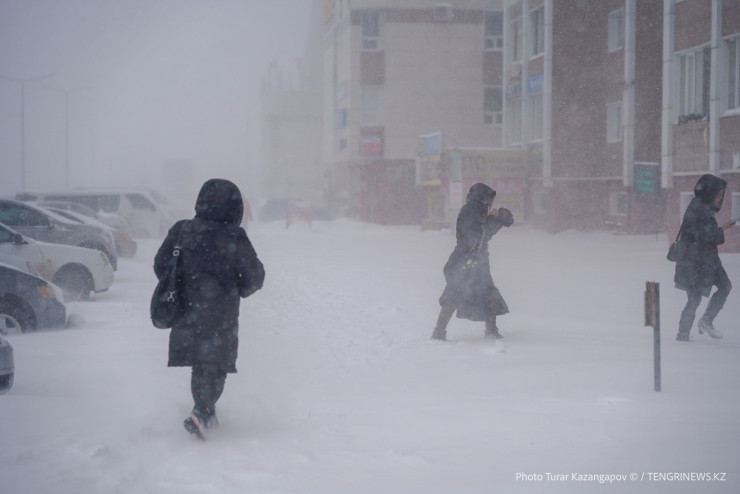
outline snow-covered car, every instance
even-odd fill
[[[9,342],[0,335],[0,393],[6,392],[8,390],[13,386],[14,376],[14,358],[13,349]]]
[[[97,214],[104,213],[113,213],[124,219],[128,226],[126,232],[136,238],[157,238],[165,235],[174,222],[168,211],[152,197],[150,193],[146,190],[135,188],[90,188],[62,191],[46,192],[23,191],[15,195],[17,200],[43,202],[56,201],[77,202],[92,208]]]
[[[33,203],[38,206],[64,210],[73,212],[82,215],[86,217],[95,219],[115,230],[129,234],[128,226],[125,220],[117,214],[94,210],[88,206],[77,202],[57,200],[59,201],[46,201]],[[21,201],[26,199],[17,199]]]
[[[33,240],[15,231],[0,223],[0,253],[23,259],[39,276],[61,287],[67,300],[87,300],[91,292],[99,293],[109,289],[114,279],[114,272],[107,256],[99,250],[60,244],[55,244]]]
[[[6,334],[26,332],[41,328],[63,327],[66,323],[66,307],[62,300],[62,294],[58,287],[41,278],[30,273],[7,264],[0,263],[0,332]]]
[[[130,237],[127,233],[115,229],[95,218],[84,215],[72,210],[61,209],[52,205],[40,204],[38,206],[50,211],[73,221],[98,227],[109,232],[115,245],[117,256],[125,258],[130,258],[134,257],[137,251],[137,242]]]
[[[8,199],[0,199],[0,222],[20,233],[35,240],[91,248],[102,252],[108,257],[114,271],[117,267],[117,258],[114,242],[111,234],[107,231],[100,228],[75,222],[50,211],[17,201]]]

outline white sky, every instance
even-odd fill
[[[250,189],[250,171],[260,146],[257,139],[259,82],[271,60],[291,69],[295,57],[302,57],[309,25],[312,0],[0,0],[0,76],[22,79],[54,74],[51,78],[25,84],[26,189],[113,184],[158,184],[163,177],[162,164],[170,160],[195,163],[194,182],[213,175],[228,176]],[[21,84],[0,78],[0,194],[10,194],[21,187]],[[65,156],[69,156],[69,175],[65,171]]]

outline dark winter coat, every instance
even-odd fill
[[[443,269],[447,285],[439,301],[441,306],[457,308],[457,317],[478,321],[485,321],[492,315],[500,315],[508,313],[507,305],[494,283],[490,272],[488,242],[503,226],[510,226],[513,222],[513,216],[495,217],[488,215],[489,207],[495,196],[495,191],[483,184],[472,185],[465,203],[457,216],[456,229],[457,244]]]
[[[715,214],[721,208],[721,203],[715,204],[716,197],[725,192],[727,182],[719,177],[707,174],[702,176],[697,183],[694,190],[695,196],[691,201],[684,215],[681,227],[674,281],[677,288],[687,291],[698,291],[704,296],[709,296],[712,286],[716,284],[717,276],[724,271],[718,253],[718,246],[724,243],[725,239],[723,230],[716,221]]]
[[[226,180],[212,179],[203,185],[196,202],[194,219],[178,221],[170,230],[155,257],[154,268],[157,278],[161,277],[180,233],[182,237],[178,268],[180,288],[183,295],[182,313],[170,331],[168,366],[192,366],[205,363],[217,365],[228,372],[236,372],[238,337],[238,321],[240,301],[262,287],[265,272],[244,229],[240,227],[243,213],[242,197],[236,185]]]

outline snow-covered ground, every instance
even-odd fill
[[[148,301],[155,282],[151,267],[158,241],[141,241],[136,259],[121,259],[113,288],[87,302],[67,304],[78,326],[70,329],[12,336],[17,368],[14,389],[0,397],[0,491],[4,494],[125,494],[296,493],[740,492],[740,254],[723,255],[723,262],[736,288],[716,322],[726,338],[715,341],[694,333],[690,344],[675,342],[676,325],[686,296],[672,287],[673,265],[665,260],[668,240],[664,235],[634,236],[573,232],[550,235],[522,226],[503,230],[491,243],[493,276],[512,310],[498,322],[505,339],[499,342],[483,340],[483,324],[452,319],[446,344],[429,340],[439,309],[437,301],[444,285],[441,269],[455,243],[451,233],[339,221],[286,228],[280,223],[250,225],[250,236],[268,272],[264,289],[242,303],[239,374],[230,375],[218,407],[221,425],[204,444],[190,438],[181,425],[191,406],[188,369],[166,368],[168,331],[153,329],[148,318]],[[660,282],[662,309],[662,392],[653,391],[653,330],[643,324],[645,281]],[[716,481],[698,480],[709,473]]]

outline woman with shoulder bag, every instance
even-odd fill
[[[251,295],[262,287],[265,274],[263,266],[241,224],[244,206],[241,194],[237,186],[228,180],[210,179],[202,186],[195,205],[195,218],[178,221],[170,230],[155,257],[154,270],[158,278],[162,277],[179,237],[179,258],[177,268],[180,309],[170,333],[168,366],[192,367],[191,388],[194,405],[191,415],[184,422],[185,429],[198,438],[205,439],[205,430],[218,424],[214,407],[223,391],[227,374],[236,372],[240,299]]]
[[[702,297],[709,297],[713,286],[717,288],[698,324],[699,334],[706,333],[713,338],[722,338],[723,334],[713,326],[714,319],[723,307],[732,287],[730,280],[722,265],[718,252],[718,246],[725,242],[724,231],[733,226],[736,222],[732,221],[719,227],[715,215],[721,208],[727,184],[725,180],[707,173],[699,179],[694,189],[694,195],[684,215],[680,231],[680,239],[677,243],[677,253],[674,281],[676,288],[687,292],[687,302],[681,314],[677,337],[677,341],[689,341],[689,337]]]

